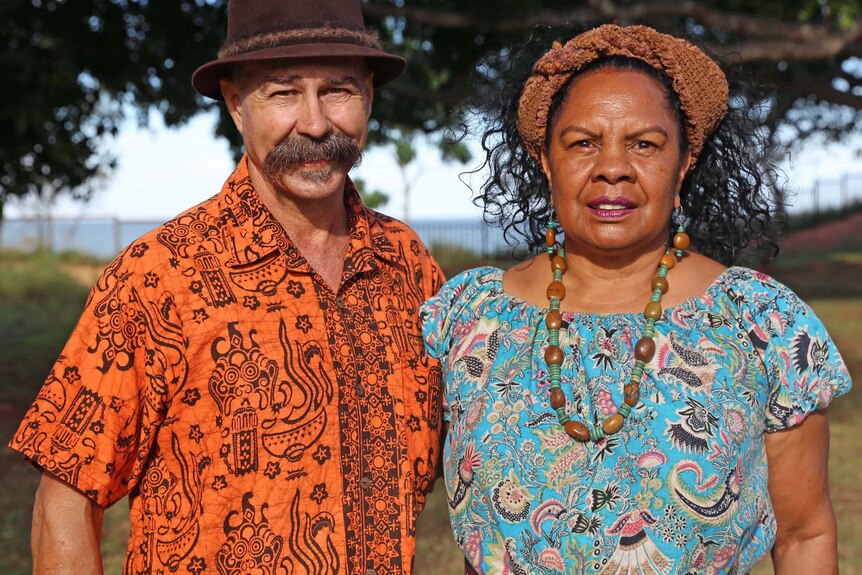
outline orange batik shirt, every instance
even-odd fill
[[[253,190],[244,158],[220,193],[137,240],[108,267],[92,291],[83,316],[10,445],[39,466],[106,507],[129,495],[132,526],[124,573],[236,574],[395,574],[412,572],[416,518],[438,471],[441,400],[439,363],[425,356],[418,317],[420,303],[435,293],[443,280],[438,267],[415,234],[403,224],[363,207],[351,183],[346,192],[350,239],[340,290],[335,294],[309,266]]]

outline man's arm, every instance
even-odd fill
[[[36,494],[32,525],[31,541],[34,574],[68,575],[79,575],[103,574],[100,546],[103,512],[102,508],[77,490],[44,471]]]
[[[776,575],[810,574],[814,573],[826,575],[838,573],[837,552],[837,528],[828,488],[829,427],[826,414],[824,410],[810,414],[799,426],[766,435],[766,447],[769,471],[769,492],[774,506],[778,531],[772,555]]]

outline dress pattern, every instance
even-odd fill
[[[771,548],[777,526],[768,493],[764,434],[793,426],[851,388],[847,368],[818,318],[791,291],[768,276],[737,266],[723,272],[703,295],[665,310],[655,329],[657,350],[641,382],[641,400],[619,433],[596,443],[581,443],[566,436],[549,401],[549,377],[543,355],[548,340],[543,319],[548,310],[512,297],[502,290],[502,270],[482,267],[453,278],[423,308],[424,333],[429,354],[440,359],[443,371],[444,417],[450,424],[444,452],[444,471],[455,541],[478,573],[547,575],[563,573],[720,575],[746,573]],[[634,362],[633,346],[645,323],[642,314],[589,314],[564,312],[560,338],[565,354],[562,384],[571,418],[598,423],[615,411]]]
[[[132,526],[124,574],[177,573],[230,575],[412,573],[416,518],[438,471],[441,400],[439,363],[425,355],[418,315],[420,303],[436,292],[443,280],[438,267],[414,233],[400,222],[365,209],[351,183],[345,192],[350,238],[340,289],[336,293],[314,272],[256,194],[243,159],[220,193],[135,241],[107,268],[92,291],[81,320],[10,445],[39,467],[81,490],[104,508],[129,495]]]

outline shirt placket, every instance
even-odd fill
[[[343,277],[341,286],[336,294],[326,287],[317,286],[328,293],[328,328],[335,334],[334,357],[345,369],[339,370],[339,409],[343,435],[347,433],[355,435],[355,451],[343,451],[342,456],[354,460],[343,462],[345,499],[351,508],[344,516],[353,524],[347,527],[348,573],[362,575],[376,575],[401,572],[400,566],[393,564],[400,562],[400,517],[394,513],[401,507],[398,485],[397,444],[397,429],[394,421],[380,423],[380,418],[388,415],[394,419],[393,399],[377,366],[368,364],[379,359],[365,346],[372,345],[373,341],[363,341],[363,335],[374,331],[371,326],[364,326],[363,322],[376,322],[371,304],[367,300],[363,286],[365,279],[361,273]],[[392,557],[393,550],[398,551],[397,557]]]

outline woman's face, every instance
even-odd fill
[[[551,186],[553,203],[566,237],[568,250],[599,252],[612,256],[633,255],[657,248],[667,241],[670,215],[673,208],[679,205],[679,190],[690,161],[690,154],[680,151],[678,122],[670,108],[664,87],[656,80],[639,71],[606,69],[589,72],[573,81],[557,115],[551,126],[548,149],[542,156],[542,166]]]

